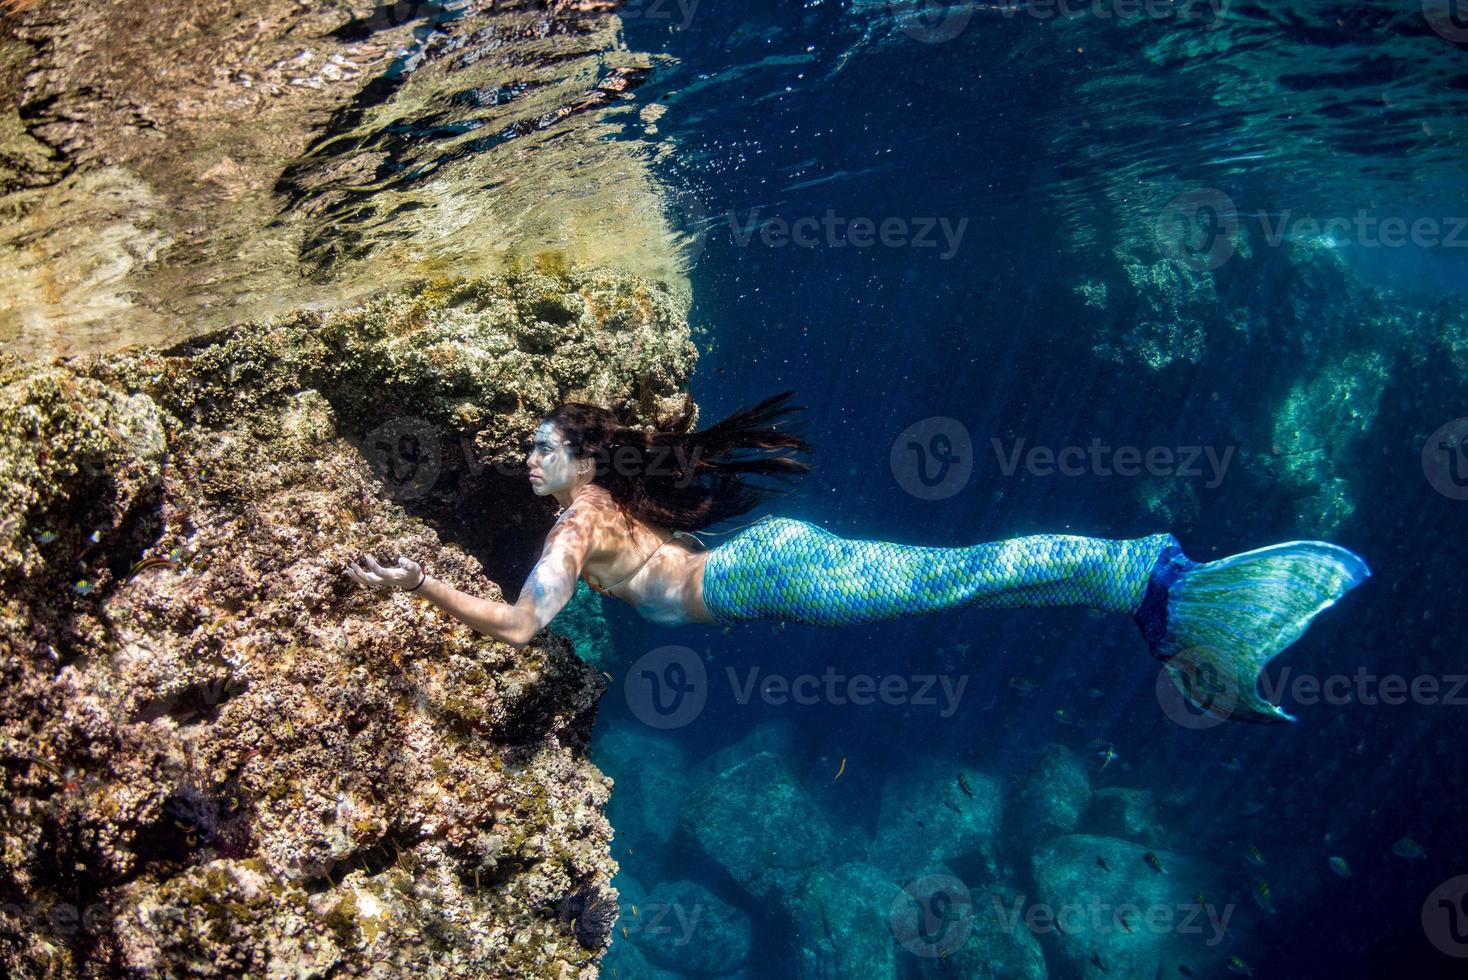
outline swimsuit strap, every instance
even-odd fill
[[[628,580],[639,572],[654,555],[666,544],[682,532],[674,531],[649,553],[635,569],[612,585],[605,588],[593,584],[583,571],[582,577],[590,587],[604,595],[610,595],[610,591]]]

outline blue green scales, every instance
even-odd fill
[[[1078,605],[1133,615],[1151,650],[1186,696],[1212,713],[1242,721],[1294,720],[1257,693],[1257,678],[1266,663],[1301,635],[1315,615],[1371,575],[1363,560],[1345,548],[1319,541],[1294,541],[1203,563],[1188,559],[1170,533],[1118,540],[1044,533],[964,547],[935,547],[842,538],[803,520],[766,516],[708,552],[702,595],[710,614],[721,624],[762,619],[825,626],[861,624],[967,606],[1002,608]]]

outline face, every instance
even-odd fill
[[[536,430],[529,455],[526,462],[531,487],[537,495],[548,495],[569,489],[590,474],[592,460],[573,458],[559,429],[552,422],[543,422]]]

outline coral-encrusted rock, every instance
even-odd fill
[[[835,846],[833,832],[787,765],[778,756],[762,751],[727,768],[693,791],[686,799],[679,814],[683,830],[700,844],[709,857],[724,867],[750,895],[761,900],[790,891],[810,868],[826,860]]]
[[[1023,841],[1038,842],[1056,834],[1067,833],[1075,829],[1091,802],[1092,792],[1089,776],[1083,762],[1072,750],[1058,743],[1046,745],[1033,769],[1024,778],[1021,789],[1009,810],[1008,818],[1018,838]]]
[[[484,522],[467,503],[489,493],[498,518],[548,528],[550,517],[522,484],[494,493],[493,475],[454,460],[456,442],[490,430],[489,446],[515,446],[579,376],[578,395],[651,412],[670,405],[692,362],[680,311],[651,284],[615,273],[524,274],[385,294],[363,308],[248,325],[163,352],[135,350],[0,374],[0,454],[7,518],[0,542],[0,974],[65,976],[190,975],[594,976],[608,935],[559,915],[569,896],[595,895],[615,912],[606,806],[611,784],[584,755],[605,679],[552,627],[519,650],[476,632],[413,595],[366,591],[344,574],[350,559],[412,555],[444,583],[489,600],[505,597],[482,563]],[[365,432],[404,411],[440,433],[441,462],[419,450],[410,461],[438,475],[415,488],[377,461]],[[567,342],[532,352],[516,336],[521,324],[555,323]]]

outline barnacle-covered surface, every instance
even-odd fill
[[[421,275],[494,273],[512,259],[551,249],[587,265],[609,264],[671,283],[682,279],[682,266],[648,162],[661,148],[619,135],[637,108],[627,101],[651,68],[650,56],[626,49],[613,3],[602,0],[158,0],[145,4],[39,0],[0,4],[0,346],[28,357],[106,351],[122,342],[160,344],[299,308],[335,306]]]
[[[353,557],[411,555],[444,582],[484,598],[513,598],[520,582],[487,575],[483,518],[548,527],[548,508],[506,470],[511,452],[555,402],[578,394],[636,414],[667,410],[693,367],[683,307],[667,287],[618,272],[572,272],[552,260],[499,277],[416,282],[351,309],[305,312],[218,332],[166,351],[144,348],[0,370],[0,673],[0,971],[15,976],[210,975],[595,976],[607,925],[563,915],[569,895],[615,903],[605,807],[611,784],[584,755],[604,679],[553,626],[519,651],[470,629],[413,596],[365,591],[343,573]],[[376,456],[381,434],[409,414],[416,442],[409,473],[395,451]]]

